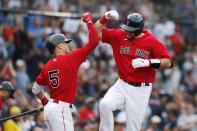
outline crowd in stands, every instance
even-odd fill
[[[154,83],[147,111],[142,127],[142,131],[197,131],[197,10],[197,0],[101,0],[0,0],[0,8],[19,10],[52,11],[76,13],[84,13],[88,11],[97,14],[104,14],[105,11],[112,10],[117,10],[120,16],[118,21],[110,21],[106,26],[115,28],[119,27],[129,13],[134,12],[139,12],[145,17],[145,28],[151,32],[161,41],[165,44],[173,57],[174,63],[174,69],[159,69],[157,73],[156,82]],[[44,42],[47,37],[54,33],[62,33],[73,40],[71,44],[73,50],[82,46],[88,41],[88,32],[85,24],[79,19],[73,19],[61,17],[52,17],[41,15],[30,15],[11,12],[0,11],[0,82],[7,80],[12,82],[16,88],[15,99],[11,99],[3,104],[3,109],[1,113],[1,118],[6,116],[13,115],[39,107],[41,104],[32,93],[31,88],[36,77],[43,66],[51,57],[45,47]],[[86,61],[82,64],[78,73],[78,89],[75,104],[73,108],[73,115],[75,123],[75,131],[97,131],[99,124],[99,113],[98,106],[100,101],[108,89],[117,79],[118,75],[111,48],[107,43],[100,43],[98,47],[93,51]],[[16,125],[19,131],[43,131],[47,130],[43,119],[43,112],[38,112],[38,114],[28,115],[4,122],[3,126],[5,131],[10,131],[8,127],[11,125]],[[115,131],[124,131],[126,118],[124,110],[114,111],[115,123]],[[98,20],[95,17],[94,21]]]

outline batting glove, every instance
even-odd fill
[[[118,18],[119,16],[117,11],[113,10],[105,12],[105,15],[104,15],[107,20],[118,20]]]
[[[92,13],[88,12],[84,14],[81,19],[82,19],[83,22],[87,23],[92,22]]]
[[[137,59],[132,60],[132,65],[134,69],[139,68],[145,67],[149,67],[150,66],[150,62],[149,59],[135,58]]]

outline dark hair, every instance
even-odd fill
[[[47,44],[46,42],[46,47],[48,50],[50,54],[54,54],[55,46],[56,45],[52,45],[54,44],[48,42]]]

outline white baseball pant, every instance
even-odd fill
[[[44,119],[46,124],[49,131],[74,131],[74,128],[72,115],[71,111],[70,104],[65,102],[60,101],[57,103],[53,102],[53,101],[51,98],[48,103],[44,107]]]
[[[131,85],[127,84],[127,83],[120,79],[118,79],[114,85],[109,89],[103,99],[101,100],[99,108],[100,110],[100,122],[99,131],[113,131],[114,129],[114,124],[113,111],[123,107],[125,109],[126,115],[126,131],[138,131],[140,130],[142,121],[145,114],[145,110],[148,104],[149,99],[152,88],[152,84],[150,82],[149,86],[145,86],[145,84],[139,87],[135,87]]]

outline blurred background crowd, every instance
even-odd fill
[[[197,0],[0,0],[0,8],[25,10],[29,9],[39,11],[52,11],[76,13],[84,13],[88,11],[103,15],[105,11],[112,10],[118,10],[120,18],[118,21],[112,21],[107,24],[108,27],[118,28],[128,14],[132,12],[139,12],[145,17],[145,28],[151,32],[161,41],[165,44],[173,57],[174,65],[174,69],[158,70],[156,81],[153,85],[153,88],[145,118],[142,126],[142,130],[151,131],[197,131]],[[73,39],[71,45],[73,50],[82,46],[88,41],[88,32],[86,26],[82,23],[80,19],[73,19],[61,17],[52,17],[40,15],[31,15],[0,11],[0,82],[7,80],[12,82],[16,88],[15,99],[8,100],[3,106],[1,117],[17,114],[37,107],[41,105],[40,103],[31,92],[32,84],[44,64],[51,58],[44,46],[44,41],[50,34],[57,33],[63,33],[69,38]],[[97,131],[99,123],[99,113],[98,108],[99,102],[108,89],[117,79],[117,69],[113,58],[113,54],[110,46],[101,42],[98,47],[89,56],[87,61],[82,64],[78,73],[78,91],[76,97],[75,105],[73,109],[73,115],[75,122],[75,131]],[[28,115],[12,120],[6,122],[18,125],[18,131],[45,131],[46,127],[43,120],[43,111],[33,115]],[[115,122],[115,131],[124,131],[126,117],[123,110],[114,112]],[[10,131],[4,122],[5,131]]]

